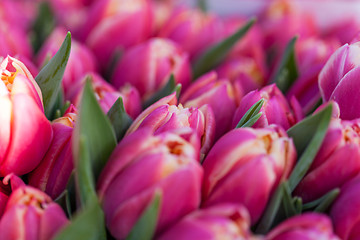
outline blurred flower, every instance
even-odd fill
[[[166,84],[172,73],[173,74],[176,82],[182,84],[182,88],[185,89],[190,84],[191,76],[191,67],[188,59],[188,55],[184,52],[174,43],[170,40],[158,38],[153,38],[126,51],[118,63],[111,82],[117,88],[129,83],[137,88],[143,100],[147,99]]]
[[[251,107],[254,104],[258,101],[263,98],[265,102],[264,103],[260,111],[262,115],[259,119],[253,126],[254,128],[261,127],[265,127],[271,124],[276,124],[282,126],[286,130],[295,124],[303,118],[302,110],[299,104],[295,98],[291,98],[290,105],[287,100],[282,93],[275,84],[273,84],[266,86],[259,90],[252,91],[242,98],[239,108],[236,111],[233,120],[232,126],[235,127],[242,117]]]
[[[22,186],[13,191],[8,200],[4,214],[0,221],[0,239],[14,239],[39,240],[51,239],[56,233],[69,222],[60,206],[53,202],[49,196],[37,189],[27,186]]]
[[[296,160],[296,155],[295,148],[292,141],[281,127],[273,125],[267,128],[257,129],[247,128],[235,129],[226,134],[216,142],[205,159],[203,165],[204,171],[203,194],[203,206],[210,206],[221,203],[239,203],[244,205],[248,210],[250,214],[252,224],[256,223],[261,215],[270,197],[274,190],[280,182],[287,178]]]
[[[330,219],[326,215],[315,213],[308,213],[301,215],[290,218],[286,220],[272,230],[265,238],[267,240],[286,240],[290,239],[317,240],[321,239],[332,240],[340,240],[333,232],[332,225]]]
[[[13,55],[19,54],[24,56],[28,58],[31,58],[32,54],[32,49],[27,37],[26,34],[25,30],[19,28],[16,24],[12,24],[2,21],[0,16],[1,25],[0,23],[0,56],[4,56],[10,55],[15,56]]]
[[[41,90],[26,67],[18,60],[8,56],[0,64],[0,120],[1,124],[0,133],[0,176],[4,176],[10,173],[18,175],[22,175],[31,171],[37,166],[45,154],[50,144],[52,136],[52,131],[50,123],[46,118],[43,111]]]
[[[214,206],[207,209],[202,209],[192,212],[162,234],[158,239],[161,240],[178,240],[201,239],[223,240],[224,239],[250,239],[251,234],[249,229],[250,227],[250,219],[247,210],[242,205],[228,204]]]
[[[71,148],[71,139],[75,122],[76,121],[77,111],[72,104],[65,113],[64,116],[56,119],[52,123],[53,135],[53,139],[49,148],[45,156],[37,167],[28,176],[29,185],[36,187],[48,194],[52,199],[56,199],[65,189],[73,169],[73,160]]]
[[[203,171],[199,163],[199,151],[190,143],[176,134],[168,133],[164,133],[153,136],[151,130],[146,128],[142,128],[129,135],[123,139],[114,151],[101,174],[98,183],[98,192],[105,213],[106,223],[111,234],[118,239],[124,239],[129,233],[131,229],[153,197],[156,192],[160,192],[162,196],[158,221],[157,228],[158,233],[198,207],[200,202],[200,196]]]

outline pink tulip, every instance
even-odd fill
[[[1,218],[5,210],[7,202],[11,193],[19,187],[24,186],[25,186],[25,183],[17,176],[13,174],[9,174],[1,181],[0,182],[0,218]]]
[[[37,189],[28,186],[24,186],[16,189],[9,197],[4,214],[0,221],[0,238],[3,239],[14,240],[18,239],[29,240],[45,240],[50,239],[63,227],[69,222],[60,206],[53,202],[49,196]]]
[[[177,83],[181,83],[184,90],[190,82],[191,78],[191,69],[188,58],[188,55],[184,52],[174,43],[168,39],[153,38],[144,43],[143,43],[132,48],[126,51],[117,65],[112,80],[113,85],[118,88],[127,84],[131,84],[137,88],[143,100],[147,99],[165,85],[172,74],[173,74]]]
[[[280,127],[273,125],[267,128],[257,129],[247,128],[235,129],[226,134],[216,142],[203,162],[204,171],[203,196],[203,206],[210,206],[221,203],[239,203],[244,205],[248,210],[250,214],[252,224],[256,223],[261,215],[270,197],[274,190],[280,182],[287,178],[296,160],[296,153],[292,139],[288,138],[286,132]]]
[[[122,51],[143,41],[150,37],[152,24],[151,13],[151,6],[149,0],[134,0],[130,1],[126,0],[104,0],[95,2],[88,11],[87,20],[82,27],[79,35],[80,39],[85,40],[86,38],[86,43],[96,56],[101,66],[106,67],[112,59],[113,55],[115,51]]]
[[[54,120],[52,123],[52,127],[54,136],[48,151],[38,166],[28,176],[29,185],[38,188],[48,194],[52,199],[56,199],[65,189],[73,169],[73,160],[71,146],[71,139],[76,118],[77,112],[74,106],[72,104],[64,115],[64,116]]]
[[[30,43],[27,38],[25,30],[24,30],[20,28],[16,25],[8,23],[2,20],[1,19],[1,8],[0,11],[0,20],[1,24],[0,29],[0,56],[7,56],[8,54],[13,56],[17,54],[23,55],[24,56],[30,59],[32,55],[32,51]]]
[[[129,85],[126,85],[118,91],[110,84],[103,79],[100,75],[92,72],[87,74],[79,81],[70,88],[68,92],[69,99],[77,106],[79,106],[81,100],[82,94],[82,90],[86,81],[89,77],[97,100],[105,114],[107,113],[120,96],[123,100],[124,106],[127,114],[134,119],[138,116],[142,109],[140,96],[136,88]]]
[[[10,173],[18,175],[22,175],[31,171],[37,166],[45,154],[50,144],[52,136],[52,131],[50,123],[46,118],[43,111],[42,98],[40,89],[32,76],[22,62],[8,56],[0,64],[0,74],[1,78],[0,85],[0,120],[1,124],[0,133],[0,176],[4,176]]]
[[[227,239],[252,239],[249,228],[250,228],[250,219],[247,210],[242,205],[224,204],[214,206],[207,209],[203,209],[195,211],[185,217],[180,221],[162,234],[158,239],[161,240],[177,240],[200,239],[218,240]]]
[[[358,212],[360,211],[360,179],[359,175],[343,186],[340,191],[340,194],[335,201],[332,206],[330,212],[330,216],[333,222],[334,228],[336,233],[341,239],[346,240],[357,240],[360,234],[359,229],[360,220]]]
[[[199,151],[193,146],[196,142],[190,143],[176,134],[168,133],[162,133],[153,137],[151,129],[142,128],[129,135],[123,139],[114,151],[101,174],[98,183],[98,193],[103,206],[107,226],[111,234],[117,239],[124,239],[128,234],[146,207],[150,202],[156,192],[160,193],[162,197],[160,207],[159,218],[157,224],[157,232],[160,232],[184,216],[197,208],[200,202],[200,196],[203,171],[199,163]]]
[[[302,110],[299,104],[295,98],[291,98],[290,105],[282,93],[274,83],[265,87],[259,90],[256,90],[249,93],[241,100],[239,108],[236,111],[233,120],[232,126],[235,127],[240,120],[243,116],[251,107],[254,104],[258,101],[263,98],[264,99],[264,103],[260,111],[262,115],[259,119],[253,126],[254,128],[261,127],[265,127],[271,124],[276,124],[282,126],[286,130],[295,124],[303,118]]]
[[[212,145],[214,138],[215,124],[214,115],[211,109],[206,105],[199,108],[189,107],[191,108],[184,108],[181,104],[177,105],[176,93],[170,95],[161,99],[147,108],[137,117],[129,128],[126,134],[130,134],[140,128],[151,128],[155,134],[169,131],[173,131],[181,128],[188,127],[192,128],[197,134],[202,146],[201,151],[205,155]]]
[[[65,94],[65,97],[72,85],[76,84],[76,82],[81,80],[81,78],[86,72],[97,71],[96,60],[93,54],[87,47],[80,43],[75,40],[72,40],[71,50],[67,65],[64,74],[63,80],[62,82]],[[66,35],[66,32],[64,28],[56,28],[49,37],[42,47],[37,57],[39,66],[43,66],[50,58],[54,56],[59,49]]]
[[[172,16],[159,32],[158,36],[164,38],[168,38],[179,44],[181,48],[190,54],[190,58],[192,59],[196,58],[199,54],[215,43],[220,40],[223,35],[224,31],[223,25],[217,16],[209,13],[205,13],[198,9],[192,8],[193,9],[185,8],[180,8],[174,12]]]
[[[218,79],[217,74],[212,71],[202,76],[194,83],[181,95],[180,102],[184,104],[185,107],[200,107],[207,104],[211,107],[214,113],[215,117],[215,124],[216,128],[215,133],[215,139],[217,139],[227,131],[230,129],[231,125],[232,118],[236,108],[240,100],[238,91],[242,91],[240,86],[231,84],[231,82],[225,79]]]
[[[302,198],[304,202],[308,202],[318,198],[335,188],[340,187],[360,172],[360,119],[349,121],[342,120],[334,118],[332,119],[324,140],[321,147],[314,160],[307,174],[299,184],[294,193]],[[346,163],[344,166],[344,160],[346,157]]]
[[[335,100],[339,104],[340,110],[340,118],[348,120],[354,119],[360,117],[360,98],[358,92],[359,87],[357,83],[359,82],[358,80],[360,72],[360,41],[349,45],[345,44],[334,53],[327,62],[321,71],[319,77],[319,85],[320,91],[323,101]]]
[[[272,230],[265,238],[265,240],[290,240],[288,239],[296,240],[317,240],[321,239],[332,240],[341,240],[333,232],[333,228],[330,219],[325,215],[320,214],[316,213],[307,213],[302,215],[296,216],[286,220]]]

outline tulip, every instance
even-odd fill
[[[319,77],[319,85],[320,91],[323,101],[335,100],[339,104],[340,110],[340,115],[341,119],[350,120],[360,117],[360,98],[358,92],[359,86],[357,85],[360,72],[360,41],[349,44],[345,44],[334,53],[327,62],[321,71]]]
[[[265,87],[259,90],[253,91],[244,96],[240,103],[240,105],[236,111],[233,120],[233,127],[235,127],[242,117],[251,107],[254,104],[258,101],[263,98],[264,99],[264,103],[260,110],[262,114],[258,121],[252,126],[256,128],[259,127],[265,127],[271,124],[276,124],[282,126],[286,130],[295,124],[303,118],[302,110],[299,104],[295,98],[291,98],[290,105],[284,96],[274,83]]]
[[[83,25],[79,36],[82,40],[86,39],[86,43],[92,51],[93,51],[102,67],[107,66],[112,58],[115,51],[121,51],[144,41],[150,36],[152,23],[150,0],[134,0],[130,1],[126,0],[104,0],[95,2],[88,11],[87,20]]]
[[[360,179],[359,175],[352,180],[343,186],[340,191],[339,195],[333,204],[330,210],[330,216],[333,222],[335,232],[341,239],[346,240],[354,240],[358,239],[359,235],[359,228],[360,220],[358,212],[360,211]]]
[[[9,174],[1,181],[0,182],[0,218],[1,218],[3,214],[9,197],[12,192],[13,191],[17,189],[18,187],[25,186],[25,183],[17,176],[13,174]]]
[[[60,206],[53,202],[49,196],[37,189],[28,186],[24,186],[16,189],[10,196],[8,200],[4,214],[0,221],[0,238],[12,240],[18,239],[29,240],[43,240],[50,239],[63,227],[68,223],[66,216]]]
[[[8,56],[0,64],[0,74],[1,78],[0,85],[0,121],[1,125],[0,132],[0,176],[5,176],[10,173],[21,175],[25,174],[33,170],[39,163],[45,154],[49,146],[52,136],[52,131],[50,123],[46,118],[43,111],[42,98],[40,89],[32,76],[22,62]]]
[[[166,231],[157,239],[162,240],[177,240],[200,239],[211,239],[215,240],[228,239],[251,239],[250,230],[250,219],[247,210],[242,205],[228,204],[214,206],[207,209],[203,209],[195,211],[184,218]]]
[[[206,105],[199,108],[184,108],[181,104],[177,105],[176,92],[170,95],[161,99],[147,108],[137,117],[129,128],[126,134],[130,134],[140,128],[151,128],[155,135],[164,132],[171,131],[185,127],[190,127],[196,132],[198,137],[201,141],[201,153],[206,154],[212,145],[214,138],[215,123],[214,119],[214,115],[211,109]]]
[[[118,91],[110,84],[103,79],[100,75],[91,72],[87,74],[82,79],[72,86],[68,92],[69,99],[76,105],[74,106],[79,106],[81,100],[82,94],[82,90],[86,81],[89,77],[97,100],[104,113],[107,113],[119,97],[123,98],[124,107],[127,113],[130,117],[135,118],[138,116],[142,109],[140,96],[136,88],[133,87],[128,84],[123,87]]]
[[[19,54],[29,58],[33,55],[32,54],[31,46],[24,30],[13,24],[7,23],[1,20],[1,8],[0,11],[0,19],[1,23],[0,30],[0,56],[7,56],[8,54],[13,56],[17,54]]]
[[[308,172],[295,190],[294,194],[302,198],[305,203],[316,199],[320,197],[335,188],[340,187],[351,179],[360,172],[360,119],[348,121],[333,118],[330,123],[330,125],[323,142]],[[346,157],[346,164],[344,164],[344,160]]]
[[[52,199],[56,199],[65,189],[73,169],[74,168],[71,147],[71,139],[77,114],[75,107],[72,104],[65,113],[64,116],[54,120],[52,123],[53,135],[53,139],[49,148],[45,156],[35,170],[31,172],[28,176],[29,185],[38,188],[48,194]]]
[[[315,213],[307,213],[302,215],[296,216],[286,220],[272,230],[265,238],[265,240],[286,240],[290,239],[307,240],[317,240],[321,239],[332,240],[341,240],[333,232],[333,228],[330,219],[326,215]]]
[[[215,133],[215,139],[217,139],[223,134],[230,129],[231,125],[231,121],[237,105],[240,101],[238,92],[241,87],[237,87],[232,85],[229,80],[223,79],[218,79],[216,72],[209,72],[201,77],[187,89],[181,97],[180,102],[184,104],[185,107],[200,107],[207,104],[211,107],[214,113],[215,117],[215,124],[216,128]]]
[[[116,88],[123,86],[129,83],[137,88],[143,100],[147,99],[166,84],[172,73],[176,81],[176,82],[182,84],[184,90],[190,82],[191,78],[191,70],[187,54],[180,49],[175,43],[167,39],[153,38],[128,50],[122,57],[117,66],[111,81]]]
[[[258,129],[246,128],[235,129],[226,134],[215,143],[205,159],[203,165],[204,171],[203,194],[203,206],[210,206],[221,203],[234,203],[243,204],[249,211],[251,218],[252,224],[256,223],[263,211],[271,195],[280,182],[287,178],[296,160],[296,151],[292,139],[288,138],[286,132],[279,126],[272,125],[267,128]]]
[[[162,197],[159,209],[160,209],[156,232],[160,232],[184,216],[197,208],[200,203],[200,195],[203,170],[198,162],[199,152],[197,148],[194,148],[193,144],[198,145],[196,142],[191,143],[176,134],[168,133],[164,133],[153,136],[151,130],[146,128],[142,128],[124,138],[115,149],[100,176],[98,184],[98,194],[104,210],[106,223],[111,235],[118,239],[123,239],[127,236],[134,225],[150,202],[156,192],[160,193]],[[195,142],[198,138],[192,138]]]
[[[158,36],[163,38],[167,38],[172,40],[180,45],[182,49],[189,53],[191,60],[195,58],[201,53],[209,47],[220,40],[224,32],[224,28],[221,22],[218,17],[213,14],[205,13],[198,9],[181,8],[175,11],[168,21],[159,32]]]
[[[75,40],[72,40],[71,52],[66,67],[63,78],[62,83],[66,98],[68,92],[72,85],[76,84],[76,82],[81,80],[81,78],[86,72],[97,71],[96,60],[93,54],[87,47],[80,43]],[[56,28],[49,37],[44,44],[41,49],[37,57],[39,66],[43,66],[50,58],[54,56],[59,49],[66,35],[65,29],[61,28]]]

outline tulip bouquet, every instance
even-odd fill
[[[275,240],[295,239],[302,240],[360,240],[360,22],[357,18],[342,17],[333,23],[319,24],[315,14],[298,7],[299,2],[288,0],[263,1],[263,7],[254,16],[235,14],[220,15],[207,9],[206,1],[198,0],[198,7],[173,0],[0,0],[0,240],[67,240],[71,239],[186,240],[254,239]]]

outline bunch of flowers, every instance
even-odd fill
[[[241,15],[223,16],[207,11],[203,1],[195,8],[173,0],[0,0],[0,239],[46,240],[81,239],[178,240],[263,239],[267,240],[304,239],[354,240],[360,237],[360,105],[360,23],[355,19],[345,19],[334,25],[319,26],[314,16],[302,11],[290,0],[270,0],[254,19]]]

